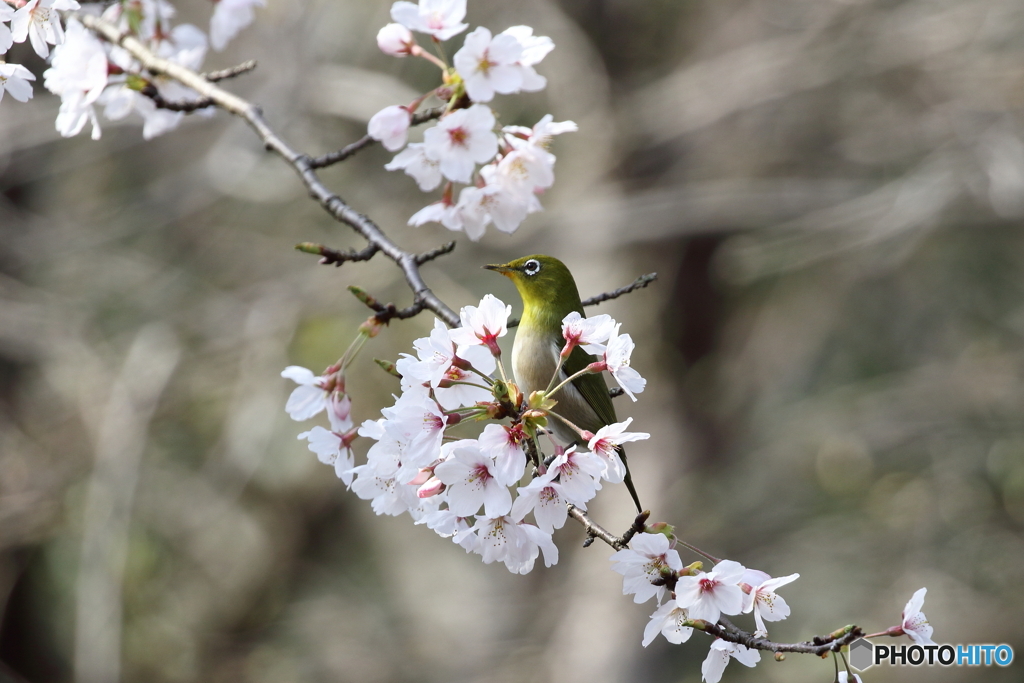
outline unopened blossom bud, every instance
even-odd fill
[[[496,380],[492,386],[492,393],[496,400],[500,401],[507,400],[510,396],[508,384],[500,380]]]
[[[350,397],[342,390],[336,390],[331,393],[328,403],[328,408],[332,426],[350,424],[350,416],[352,404]]]
[[[447,414],[446,419],[446,426],[452,426],[460,423],[462,419],[462,415],[457,412]]]
[[[645,527],[645,531],[648,533],[665,535],[671,542],[674,538],[674,526],[664,522],[656,522]]]
[[[441,493],[445,490],[446,486],[441,480],[436,477],[431,477],[430,479],[417,489],[417,496],[420,498],[428,498]]]
[[[411,121],[411,114],[407,108],[397,105],[392,105],[385,108],[375,114],[369,121],[367,130],[370,137],[381,142],[386,149],[393,152],[402,149],[406,144],[408,137],[408,131]]]
[[[375,338],[379,333],[383,326],[383,323],[374,316],[370,316],[365,322],[360,325],[358,329],[360,334],[365,334],[370,338]]]
[[[545,412],[537,410],[528,410],[522,414],[522,426],[527,433],[533,433],[538,428],[546,427],[548,422]]]
[[[530,394],[528,401],[529,408],[536,410],[546,411],[552,409],[557,403],[557,401],[550,399],[544,391],[535,391]]]
[[[694,575],[698,572],[703,571],[703,563],[700,561],[696,561],[684,568],[688,575]],[[684,572],[680,572],[681,575]]]
[[[433,468],[421,468],[413,479],[407,482],[408,485],[420,486],[426,483],[433,475]]]
[[[381,359],[373,358],[374,362],[382,369],[389,374],[402,380],[402,375],[398,371],[395,363]]]
[[[389,55],[399,57],[403,57],[411,54],[413,47],[417,44],[411,32],[406,27],[396,23],[392,23],[381,28],[377,35],[377,43],[382,52]]]
[[[502,419],[508,415],[506,408],[500,403],[496,402],[484,403],[478,404],[486,409],[486,413],[489,419],[496,420]]]

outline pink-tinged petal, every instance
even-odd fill
[[[717,580],[725,584],[738,584],[743,577],[746,570],[740,563],[730,560],[723,560],[715,565],[713,572]]]
[[[412,30],[421,30],[422,22],[421,24],[419,7],[411,2],[403,1],[393,3],[390,13],[392,19],[396,22]]]
[[[293,390],[286,404],[285,409],[292,419],[298,421],[304,421],[314,416],[326,407],[326,399],[325,392],[318,387],[310,385],[300,385]]]
[[[521,43],[514,37],[505,33],[495,36],[490,42],[488,49],[488,54],[492,61],[498,64],[507,65],[511,65],[521,58],[523,49]]]
[[[283,378],[290,379],[301,385],[310,385],[314,383],[316,378],[312,371],[306,368],[298,366],[288,366],[282,371],[281,375]]]

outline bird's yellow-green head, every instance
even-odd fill
[[[524,306],[523,323],[539,324],[549,328],[552,324],[560,328],[562,319],[572,311],[583,312],[582,306],[577,287],[572,275],[566,266],[556,258],[545,255],[530,255],[502,264],[491,264],[483,267],[498,272],[512,280],[521,296]]]

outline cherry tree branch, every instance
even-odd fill
[[[594,306],[606,301],[611,300],[632,292],[646,287],[652,282],[656,280],[658,276],[656,272],[643,275],[639,277],[630,284],[612,291],[596,295],[582,301],[584,307]]]
[[[696,620],[688,625],[730,642],[743,645],[751,649],[762,650],[778,653],[785,653],[789,652],[821,656],[831,652],[837,652],[864,635],[863,629],[855,625],[849,625],[826,636],[816,636],[811,640],[798,643],[779,643],[758,637],[737,627],[727,618],[722,616],[716,624]]]
[[[253,70],[257,67],[257,60],[248,60],[235,66],[225,69],[202,73],[200,76],[206,80],[212,82],[216,82],[236,77]]]
[[[337,151],[317,157],[311,158],[309,162],[311,167],[315,169],[329,166],[343,161],[366,147],[378,141],[368,135],[364,135],[363,137]],[[445,105],[413,114],[410,125],[419,125],[425,122],[439,118],[446,110]]]
[[[419,270],[419,265],[453,251],[454,242],[422,254],[405,251],[389,238],[378,225],[345,202],[339,195],[326,187],[316,173],[316,169],[340,162],[374,142],[365,137],[336,152],[314,158],[295,150],[269,126],[259,107],[217,86],[214,82],[244,73],[255,67],[255,63],[246,63],[226,70],[201,74],[157,56],[136,38],[97,16],[77,13],[76,18],[85,26],[106,40],[125,49],[150,73],[167,76],[194,90],[200,96],[193,102],[167,102],[154,93],[145,92],[160,106],[178,111],[192,111],[214,105],[245,120],[262,142],[266,150],[275,153],[291,166],[309,193],[333,218],[349,226],[368,242],[363,250],[344,252],[309,243],[297,245],[300,250],[321,255],[321,263],[338,265],[350,261],[365,261],[381,252],[399,267],[413,293],[413,304],[400,310],[394,303],[382,304],[359,288],[350,288],[356,296],[373,310],[379,323],[410,317],[428,309],[453,328],[459,325],[459,316],[427,287]],[[724,640],[760,650],[820,655],[839,650],[864,634],[860,628],[850,625],[831,634],[800,643],[777,643],[742,630],[723,617],[715,624],[697,620],[686,624]],[[598,538],[615,550],[625,549],[634,535],[644,531],[649,512],[641,513],[622,536],[617,536],[592,520],[584,510],[569,504],[568,514],[583,526],[587,535],[586,546]],[[629,285],[584,300],[584,306],[596,305],[647,286],[658,276],[653,273],[642,276]],[[419,123],[440,117],[443,111],[435,109],[418,114],[413,123]],[[675,578],[664,581],[667,586]]]
[[[420,310],[430,310],[452,327],[458,325],[459,317],[429,289],[420,273],[417,255],[403,250],[384,233],[371,219],[355,210],[338,195],[327,188],[316,174],[309,156],[296,151],[268,125],[259,107],[209,81],[194,71],[156,55],[137,39],[101,18],[86,14],[76,14],[77,18],[82,24],[108,41],[125,49],[149,72],[167,76],[196,91],[201,99],[211,101],[217,106],[245,120],[263,142],[265,149],[281,156],[295,171],[311,196],[335,219],[348,225],[389,258],[401,269],[408,284],[413,292],[414,306],[421,306]]]

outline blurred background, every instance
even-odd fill
[[[378,146],[322,173],[326,182],[409,250],[424,250],[458,237],[456,252],[423,268],[434,291],[456,309],[492,292],[519,307],[511,284],[478,266],[537,252],[556,254],[573,269],[585,297],[658,271],[654,286],[594,310],[617,317],[638,344],[634,365],[650,382],[637,404],[618,398],[618,410],[653,438],[629,450],[642,500],[689,542],[773,575],[802,574],[783,591],[794,616],[769,628],[775,640],[800,640],[853,623],[878,631],[897,623],[906,600],[922,585],[938,643],[1009,643],[1024,657],[1024,230],[1024,4],[1010,0],[470,0],[468,22],[495,30],[525,22],[558,46],[538,68],[550,81],[544,93],[497,97],[502,123],[531,125],[545,113],[578,122],[581,131],[555,140],[557,182],[538,213],[510,237],[492,231],[477,245],[436,225],[408,229],[405,220],[429,200],[407,176],[382,170],[390,155]],[[105,125],[102,141],[57,138],[53,123],[59,103],[38,84],[30,104],[5,99],[0,115],[0,676],[2,682],[285,681],[696,681],[710,640],[698,633],[684,646],[639,644],[652,604],[634,606],[600,543],[584,550],[578,525],[559,531],[560,564],[515,577],[403,518],[379,518],[308,451],[282,407],[293,385],[278,374],[289,363],[321,370],[339,357],[368,313],[344,289],[352,283],[404,306],[410,293],[385,259],[331,269],[291,249],[300,240],[359,248],[353,233],[307,199],[291,170],[227,114],[191,119],[177,131],[147,143],[138,125]],[[388,20],[390,1],[271,2],[226,52],[207,57],[210,70],[257,58],[260,68],[226,86],[263,106],[270,122],[293,146],[315,155],[361,137],[370,114],[435,85],[433,66],[381,55],[374,35]],[[376,418],[396,387],[369,359],[394,359],[432,324],[423,316],[395,324],[367,346],[349,384],[357,420]],[[725,681],[832,681],[833,662],[792,655],[748,670],[733,662]],[[1020,663],[1005,669],[871,669],[867,681],[1019,681]],[[626,491],[607,486],[592,507],[596,519],[619,532],[632,520]],[[180,2],[179,20],[208,26],[208,2]],[[10,55],[40,76],[46,65],[22,45]]]

